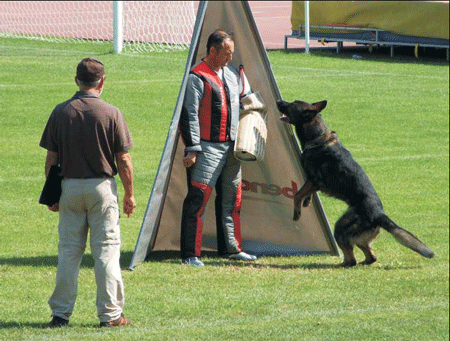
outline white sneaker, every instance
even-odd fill
[[[204,265],[204,263],[197,257],[191,257],[183,260],[184,265],[185,264],[192,265],[198,267],[203,267]]]
[[[229,257],[231,259],[246,261],[253,261],[257,259],[258,258],[254,255],[251,255],[244,252],[240,252],[236,254],[230,254]]]

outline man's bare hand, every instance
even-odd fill
[[[183,165],[187,168],[188,168],[195,164],[197,155],[197,152],[193,151],[190,152],[189,151],[183,159]]]
[[[123,203],[123,209],[125,216],[126,214],[128,218],[129,217],[133,214],[134,210],[136,207],[136,202],[133,196],[130,197],[124,196]]]
[[[47,206],[50,211],[54,212],[58,212],[59,210],[59,204],[57,203],[51,206]]]

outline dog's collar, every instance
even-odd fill
[[[324,146],[330,146],[335,144],[338,140],[337,134],[333,131],[327,131],[327,132],[321,135],[315,139],[311,141],[306,142],[304,146],[304,150],[309,149],[311,149]]]

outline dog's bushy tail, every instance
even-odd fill
[[[425,257],[430,258],[434,257],[434,253],[423,243],[419,239],[409,232],[395,224],[388,216],[384,215],[378,219],[378,225],[393,235],[397,242],[415,251]]]

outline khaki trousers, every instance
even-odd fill
[[[124,290],[119,259],[120,259],[120,234],[117,186],[114,178],[102,178],[98,179],[63,179],[62,184],[62,193],[59,205],[59,211],[60,215],[58,229],[59,234],[58,263],[55,289],[48,302],[54,315],[68,320],[73,312],[77,294],[79,269],[86,246],[88,232],[90,228],[90,245],[95,264],[94,268],[97,287],[96,305],[100,322],[106,322],[119,318],[122,312],[124,303]]]

